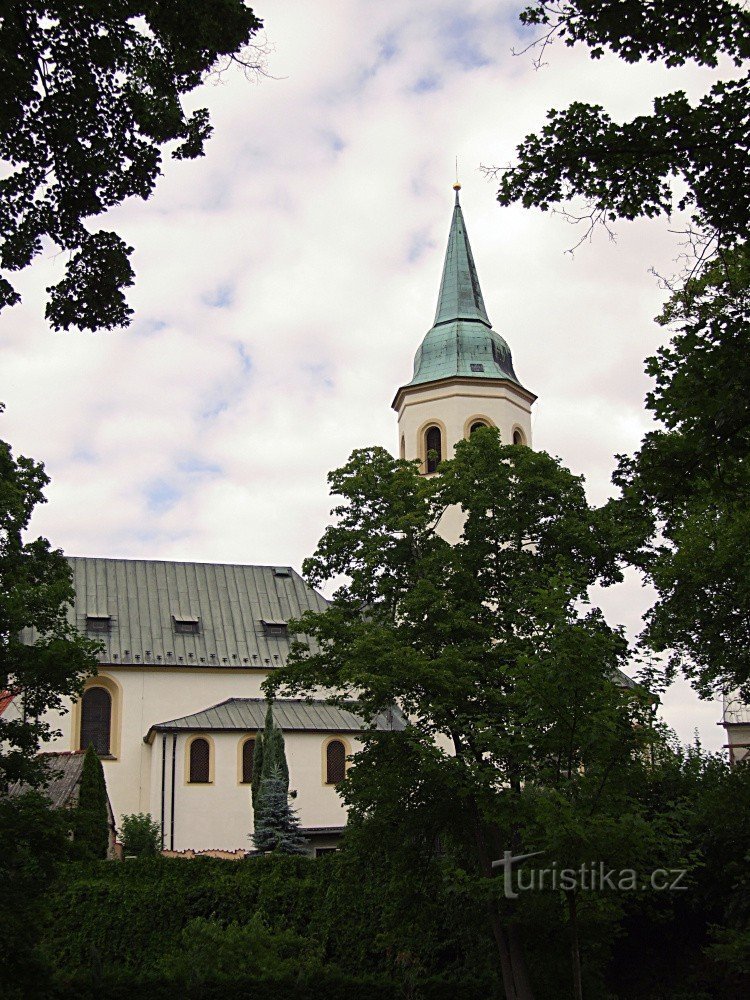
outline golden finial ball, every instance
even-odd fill
[[[457,191],[461,190],[461,184],[457,182],[453,185],[453,190]]]

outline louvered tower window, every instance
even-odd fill
[[[470,434],[474,434],[477,431],[488,426],[487,424],[481,421],[476,421],[471,425],[470,430]]]
[[[210,779],[210,749],[208,740],[201,738],[196,738],[190,745],[190,754],[189,758],[190,764],[189,770],[190,774],[190,783],[209,783]]]
[[[80,747],[84,751],[90,744],[100,756],[110,755],[110,745],[112,700],[109,692],[101,687],[91,687],[84,692],[82,701],[81,714]]]
[[[436,472],[442,457],[441,448],[441,434],[440,429],[436,426],[431,426],[426,430],[425,435],[426,470],[428,474]]]
[[[346,761],[346,753],[344,745],[340,740],[333,740],[326,746],[326,780],[327,784],[337,784],[345,779]]]
[[[253,771],[253,765],[255,746],[255,739],[249,739],[244,742],[242,749],[242,782],[246,784],[252,783]]]
[[[522,445],[525,443],[523,433],[519,430],[515,430],[513,434],[513,445]]]

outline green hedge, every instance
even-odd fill
[[[402,987],[390,981],[375,982],[363,978],[322,976],[313,983],[301,984],[294,979],[271,980],[263,979],[238,981],[233,983],[197,984],[193,986],[180,986],[178,993],[174,983],[150,979],[126,980],[104,979],[96,984],[84,979],[72,980],[49,995],[49,1000],[100,1000],[105,997],[109,1000],[215,1000],[314,1000],[391,1000],[406,996],[421,1000],[482,1000],[495,996],[481,984],[468,982],[426,981],[405,993]]]
[[[380,874],[350,870],[342,854],[316,859],[288,856],[255,857],[241,862],[206,858],[188,859],[143,858],[125,862],[75,863],[66,866],[51,900],[52,918],[44,938],[45,958],[58,972],[55,1000],[77,997],[186,998],[237,1000],[258,996],[266,1000],[310,1000],[317,997],[374,1000],[404,996],[436,1000],[456,997],[483,1000],[499,995],[492,948],[461,916],[454,898],[449,906],[436,892],[426,893],[419,918],[398,924],[399,886],[380,881]]]

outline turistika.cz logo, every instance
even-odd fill
[[[689,887],[683,883],[687,872],[683,869],[655,869],[643,875],[634,869],[611,869],[603,862],[585,862],[578,868],[560,867],[556,861],[544,868],[519,867],[522,862],[545,853],[541,851],[518,855],[506,850],[502,859],[492,862],[492,869],[503,868],[504,896],[510,899],[518,898],[521,892],[550,890],[577,891],[617,891],[622,892],[645,891],[684,891]]]

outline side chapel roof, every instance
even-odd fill
[[[205,731],[235,731],[250,732],[260,730],[264,726],[267,703],[263,698],[231,698],[199,712],[152,725],[144,738],[144,742],[152,742],[156,732]],[[362,718],[350,710],[328,704],[321,700],[279,699],[273,701],[273,715],[275,723],[285,732],[313,732],[356,733],[367,728]],[[395,707],[375,717],[374,726],[377,731],[403,731],[407,722],[399,709]]]

